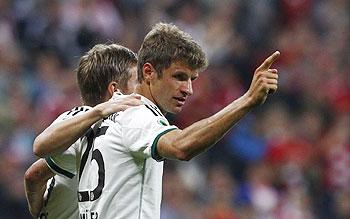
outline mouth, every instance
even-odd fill
[[[182,97],[174,97],[174,99],[180,104],[178,105],[182,105],[181,106],[185,104],[186,98]]]

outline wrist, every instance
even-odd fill
[[[102,108],[101,104],[99,104],[92,108],[91,112],[90,110],[91,113],[91,117],[95,120],[97,121],[104,118],[105,117],[103,108]]]
[[[30,207],[29,206],[29,211],[33,218],[37,218],[39,215],[39,211],[37,211],[37,210]]]
[[[253,109],[257,105],[256,102],[252,96],[251,96],[249,92],[246,92],[244,95],[239,98],[240,100],[241,98],[242,104],[243,107],[248,109],[249,110]]]

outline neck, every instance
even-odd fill
[[[137,94],[139,94],[145,97],[151,101],[156,104],[156,102],[153,97],[151,93],[149,85],[148,85],[143,82],[139,84],[138,84],[135,89],[134,92]]]
[[[137,85],[135,89],[135,93],[138,94],[139,94],[145,97],[151,101],[156,105],[157,105],[159,109],[160,109],[164,116],[167,113],[163,110],[162,109],[156,101],[153,96],[151,91],[150,86],[143,82],[142,83]]]

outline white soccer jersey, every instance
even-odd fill
[[[78,180],[76,174],[77,166],[79,163],[76,158],[77,148],[80,144],[80,140],[79,140],[61,154],[45,158],[47,164],[53,172],[57,174],[57,175],[50,179],[47,184],[47,188],[45,192],[45,199],[43,208],[39,216],[39,219],[79,219],[77,194]],[[55,124],[67,119],[85,112],[91,108],[87,106],[77,107],[60,115],[52,124]],[[64,167],[56,164],[65,163]]]
[[[160,208],[162,192],[162,184],[163,164],[162,159],[156,152],[156,146],[159,138],[164,134],[178,127],[170,126],[167,120],[162,114],[155,104],[142,96],[143,105],[130,108],[123,112],[113,114],[103,121],[99,128],[91,132],[86,139],[87,144],[82,155],[80,171],[79,192],[78,192],[80,219],[114,219],[118,218],[133,219],[160,218]]]

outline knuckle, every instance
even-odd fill
[[[267,84],[267,79],[264,77],[260,77],[258,80],[260,84]]]
[[[263,71],[259,70],[261,71],[257,71],[256,74],[256,76],[259,80],[263,75]]]

